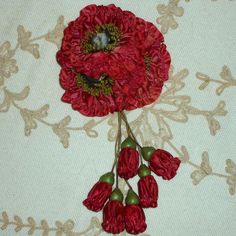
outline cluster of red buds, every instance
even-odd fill
[[[158,204],[158,185],[155,179],[151,174],[152,172],[166,180],[170,180],[175,176],[181,161],[177,158],[172,156],[169,152],[161,149],[156,149],[153,147],[142,147],[137,141],[129,125],[125,114],[121,112],[122,113],[118,113],[118,131],[116,143],[116,157],[111,171],[101,176],[98,182],[91,189],[83,203],[88,209],[97,212],[103,209],[103,220],[102,227],[106,232],[116,234],[120,233],[125,230],[131,234],[138,234],[144,232],[147,226],[145,220],[145,216],[143,208],[155,208]],[[118,176],[126,181],[129,188],[124,202],[124,196],[119,187],[118,183],[119,179]],[[127,130],[128,136],[121,144],[121,121],[124,120]],[[133,189],[128,180],[136,176],[138,174],[139,178],[137,185],[138,195]],[[116,186],[113,188],[116,176]],[[147,162],[147,165],[143,163],[143,160]]]

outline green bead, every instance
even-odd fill
[[[120,189],[116,188],[117,189],[114,189],[110,196],[110,200],[123,202],[123,200],[124,198],[122,193]]]
[[[133,190],[129,189],[125,202],[126,202],[126,205],[135,205],[139,204],[139,198],[138,196]]]
[[[141,150],[142,155],[145,160],[148,161],[152,155],[156,150],[154,147],[143,147]]]
[[[121,143],[121,148],[131,148],[136,149],[136,144],[134,140],[129,136]]]
[[[112,185],[114,184],[114,173],[113,172],[109,172],[101,176],[99,180],[100,182],[104,182]]]
[[[142,177],[149,176],[151,173],[150,169],[145,165],[143,164],[139,167],[138,174],[140,178]]]

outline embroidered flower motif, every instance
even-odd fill
[[[81,10],[80,15],[75,21],[70,22],[68,27],[64,31],[64,35],[61,48],[57,55],[57,59],[62,68],[60,75],[60,82],[65,91],[61,100],[71,104],[73,109],[87,116],[104,116],[115,111],[132,110],[144,106],[153,102],[159,97],[164,81],[168,79],[168,74],[170,63],[170,56],[163,42],[163,36],[153,24],[135,16],[134,14],[128,11],[124,11],[112,4],[113,5],[103,6],[90,5]]]
[[[11,46],[10,42],[6,41],[0,47],[0,78],[8,78],[10,77],[12,73],[17,73],[18,69],[17,65],[16,64],[16,60],[12,58],[14,55],[14,53],[12,49],[11,51]]]

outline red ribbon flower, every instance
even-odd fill
[[[125,214],[125,227],[127,232],[131,234],[137,234],[141,233],[145,231],[147,226],[145,220],[146,220],[144,212],[142,208],[139,203],[139,198],[135,192],[131,189],[128,192],[126,199]]]
[[[181,161],[162,149],[156,150],[152,147],[142,147],[139,143],[127,120],[124,110],[132,110],[153,103],[160,95],[164,83],[168,78],[171,59],[164,43],[163,35],[153,24],[137,17],[129,11],[124,11],[114,5],[100,6],[93,4],[86,7],[80,11],[80,16],[69,24],[65,29],[61,47],[56,56],[57,60],[61,67],[60,76],[60,85],[65,91],[62,97],[62,101],[71,104],[72,108],[86,116],[104,116],[110,113],[118,112],[118,127],[115,150],[115,159],[111,171],[103,175],[96,184],[92,187],[83,203],[87,208],[93,211],[99,211],[103,209],[103,218],[102,227],[107,233],[118,234],[125,230],[131,234],[138,234],[144,232],[147,226],[145,220],[144,208],[157,206],[158,192],[158,186],[150,170],[168,180],[174,177]],[[127,205],[123,206],[123,195],[119,189],[119,180],[118,175],[126,180],[129,190],[125,200]],[[138,189],[139,197],[133,190],[128,180],[139,173]],[[125,124],[128,136],[122,143],[122,119]],[[114,182],[114,170],[116,170],[116,187],[112,192],[112,186]],[[143,164],[142,158],[149,162],[149,168]]]
[[[170,63],[170,56],[166,49],[163,37],[159,30],[151,23],[137,17],[132,13],[128,11],[124,11],[112,4],[107,6],[99,6],[92,4],[81,10],[80,15],[77,19],[69,23],[68,27],[64,31],[64,35],[61,48],[57,54],[57,61],[61,66],[60,83],[65,92],[62,98],[63,101],[71,104],[73,109],[87,116],[104,116],[115,111],[132,110],[149,104],[153,102],[159,97],[163,84],[168,78],[168,74]]]
[[[151,174],[151,172],[145,165],[141,165],[141,166],[139,169],[139,174],[140,178],[138,182],[138,192],[140,201],[140,205],[144,208],[148,208],[150,207],[154,208],[157,207],[158,191],[158,187],[157,183],[155,179]]]
[[[160,149],[155,150],[155,148],[151,147],[143,147],[142,150],[142,154],[145,160],[149,161],[149,168],[156,174],[160,176],[162,176],[163,179],[168,180],[172,179],[177,173],[177,171],[181,162],[177,157],[174,158],[170,153],[164,150]]]
[[[108,202],[105,206],[103,210],[103,220],[102,227],[106,232],[114,234],[118,234],[125,230],[124,211],[124,207],[122,202],[123,200],[123,195],[119,189],[115,189],[112,193]]]
[[[111,194],[112,192],[112,186],[114,182],[114,174],[112,173],[107,173],[100,178],[99,182],[96,183],[89,192],[87,197],[83,202],[83,203],[89,210],[97,212],[101,210],[103,207],[105,203]]]
[[[119,176],[127,180],[128,179],[133,177],[137,174],[138,170],[139,162],[139,154],[135,149],[131,148],[123,148],[119,154],[118,161],[118,172]]]
[[[137,234],[141,233],[145,231],[147,226],[145,222],[145,215],[143,210],[140,205],[128,205],[126,206],[125,207],[125,221],[126,231],[131,234]]]

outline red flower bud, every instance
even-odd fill
[[[147,176],[141,177],[139,181],[138,182],[138,190],[140,202],[140,205],[145,208],[151,207],[153,208],[157,207],[158,191],[158,186],[156,181],[153,176],[149,175]]]
[[[162,176],[163,179],[168,180],[172,179],[176,174],[177,170],[178,169],[181,162],[178,158],[174,158],[170,153],[166,151],[161,149],[157,149],[152,155],[150,159],[149,160],[149,168],[155,173],[160,176]]]
[[[110,172],[105,174],[100,178],[99,182],[96,183],[89,192],[87,197],[83,202],[84,206],[86,206],[89,210],[94,211],[96,212],[101,210],[103,207],[105,203],[111,194],[112,192],[112,186],[114,182],[114,174]]]
[[[137,174],[139,163],[139,154],[135,149],[131,148],[123,148],[119,154],[118,161],[118,172],[119,176],[127,180],[128,179],[133,177]]]
[[[147,226],[145,222],[145,215],[143,210],[140,205],[136,204],[134,205],[126,205],[125,208],[125,223],[126,231],[131,234],[137,234],[141,233],[145,231]]]
[[[116,201],[118,200],[112,201],[114,200],[109,200],[107,204],[105,206],[103,210],[103,220],[102,227],[106,232],[114,234],[118,234],[125,230],[124,216],[124,207],[121,201]]]

